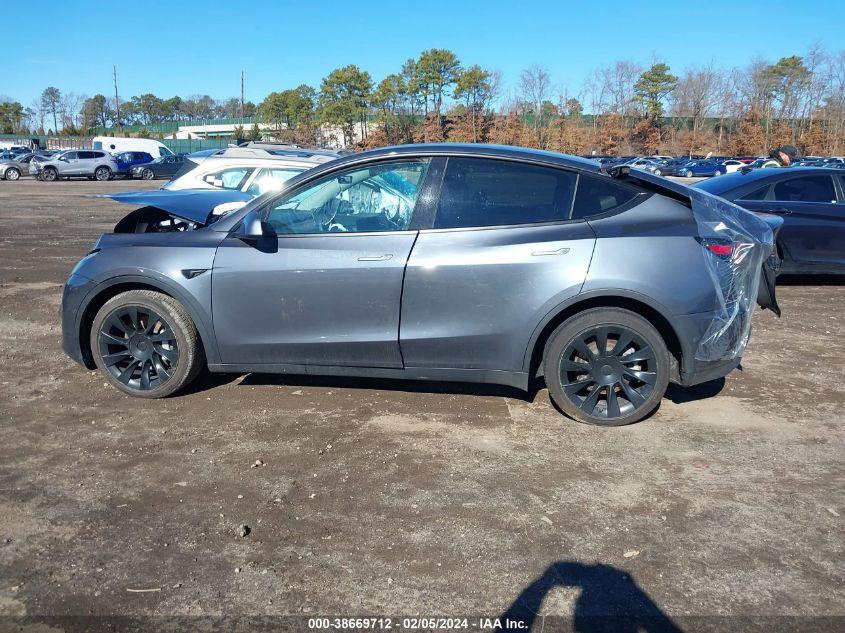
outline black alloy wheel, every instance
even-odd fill
[[[645,340],[635,332],[621,326],[600,326],[581,333],[569,344],[560,359],[560,382],[568,399],[587,415],[607,419],[614,419],[631,414],[646,402],[657,380],[655,353]]]
[[[161,387],[172,377],[179,360],[179,349],[177,339],[172,327],[165,318],[152,309],[142,306],[125,306],[112,311],[100,327],[99,340],[100,357],[110,374],[121,383],[131,389],[144,391]]]
[[[561,324],[548,340],[543,366],[545,379],[552,399],[569,416],[586,423],[609,426],[618,426],[638,421],[650,414],[658,405],[668,385],[669,371],[669,353],[663,339],[651,323],[638,314],[621,308],[593,308],[578,314]]]

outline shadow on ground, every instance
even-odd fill
[[[788,286],[845,286],[845,275],[789,275],[785,274],[777,277],[777,285]]]
[[[239,380],[239,386],[281,386],[392,391],[407,393],[424,393],[497,397],[505,397],[533,403],[539,391],[546,387],[542,378],[532,379],[528,392],[506,386],[490,384],[354,377],[340,377],[288,374],[273,374],[253,373],[245,374],[204,372],[178,395],[187,395],[205,392]],[[718,379],[690,387],[669,384],[665,397],[677,405],[715,397],[725,387],[725,378]],[[558,412],[564,413],[553,403]]]
[[[547,595],[556,587],[573,587],[580,590],[572,614],[572,629],[582,633],[633,633],[638,631],[666,633],[682,633],[680,629],[637,584],[629,573],[609,565],[601,564],[590,565],[571,561],[559,561],[550,565],[545,572],[523,590],[501,617],[502,621],[508,620],[522,623],[521,630],[541,630],[543,626],[542,604]]]
[[[682,404],[711,398],[716,396],[721,392],[725,385],[725,378],[720,378],[689,387],[684,387],[671,383],[667,389],[665,397],[677,404]]]

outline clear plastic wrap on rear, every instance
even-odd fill
[[[692,208],[704,250],[704,259],[715,288],[718,302],[713,319],[697,346],[695,358],[700,361],[719,361],[734,360],[741,357],[749,339],[752,315],[755,309],[763,263],[773,251],[773,231],[765,222],[751,213],[725,200],[696,189],[690,189]]]

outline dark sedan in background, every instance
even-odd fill
[[[132,167],[129,172],[130,178],[137,178],[149,180],[154,179],[171,179],[182,166],[185,159],[184,155],[173,155],[171,156],[163,156],[149,162]]]
[[[695,187],[724,198],[749,210],[779,215],[785,219],[778,236],[777,245],[782,262],[781,273],[794,274],[845,274],[845,171],[839,169],[800,167],[776,169],[764,169],[729,174],[723,177],[697,183]]]
[[[719,162],[712,160],[694,160],[687,163],[678,170],[678,175],[688,177],[696,177],[719,176],[727,173],[727,167]]]

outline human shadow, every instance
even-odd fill
[[[537,630],[544,624],[541,609],[544,598],[556,587],[575,587],[581,589],[572,616],[572,629],[580,633],[631,633],[642,631],[649,633],[683,633],[680,629],[637,584],[629,573],[609,565],[601,564],[587,564],[571,561],[559,561],[550,565],[540,576],[524,589],[500,618],[504,624],[508,621],[519,623],[511,629],[532,630],[536,621],[540,620]]]

